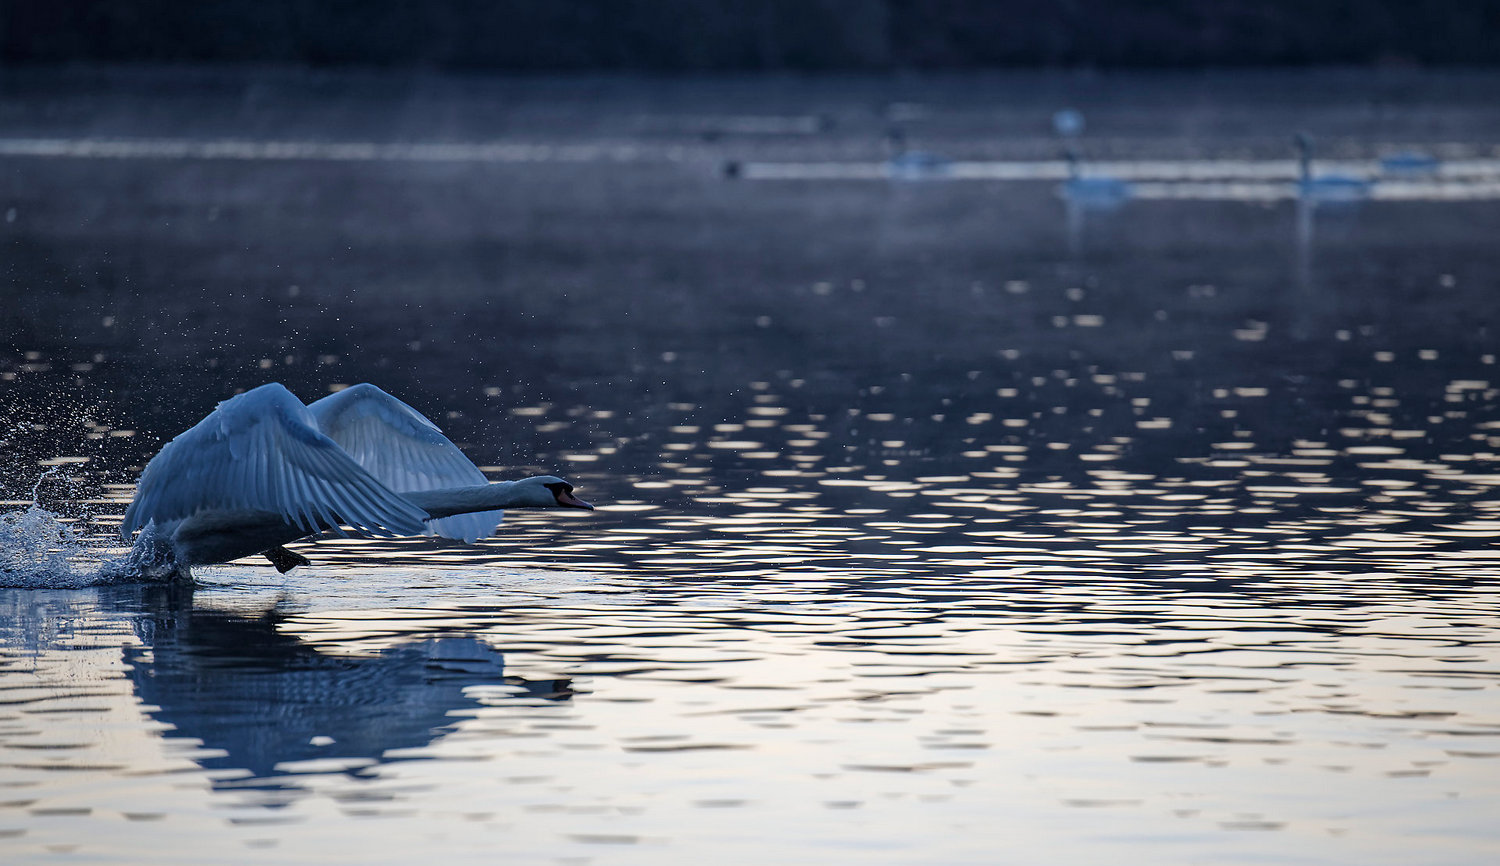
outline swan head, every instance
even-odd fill
[[[594,506],[573,495],[573,485],[560,478],[553,476],[534,476],[516,481],[511,493],[516,501],[511,507],[526,507],[549,508],[564,507],[594,510]]]

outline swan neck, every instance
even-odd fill
[[[514,481],[502,481],[483,485],[423,491],[408,491],[401,495],[428,513],[431,519],[436,519],[463,514],[517,507],[523,505],[518,499]]]

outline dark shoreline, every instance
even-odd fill
[[[975,0],[758,0],[711,5],[691,0],[583,0],[553,4],[516,0],[441,0],[420,4],[378,0],[355,5],[291,0],[81,0],[64,4],[13,3],[0,6],[0,63],[75,62],[279,62],[324,67],[348,66],[505,71],[621,70],[703,72],[735,70],[792,71],[1024,68],[1191,68],[1205,66],[1321,65],[1330,63],[1409,66],[1500,65],[1500,1],[1478,0],[1462,4],[1392,0],[1312,4],[1292,0],[1228,3],[1205,0],[1085,0],[1046,4]]]

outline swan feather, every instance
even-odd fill
[[[272,382],[224,401],[202,421],[175,438],[147,465],[121,527],[124,537],[154,521],[160,526],[208,511],[238,509],[271,513],[311,533],[346,525],[373,535],[424,533],[426,513],[368,472],[329,437],[320,432],[314,414],[283,386]]]
[[[343,389],[307,406],[322,432],[379,481],[398,493],[486,485],[489,479],[429,419],[410,406],[368,382]],[[470,543],[493,534],[504,516],[501,510],[465,514],[429,521],[429,533]]]

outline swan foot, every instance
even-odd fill
[[[280,573],[284,574],[296,567],[310,565],[310,560],[303,556],[288,550],[284,547],[278,546],[265,550],[263,554],[277,570]]]

